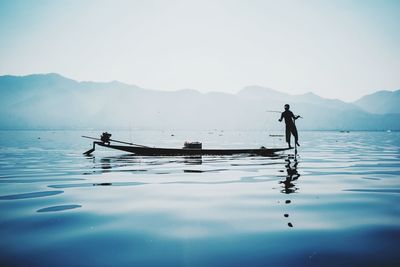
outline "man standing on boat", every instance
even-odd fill
[[[286,127],[286,141],[288,144],[289,148],[291,148],[291,135],[292,133],[295,139],[295,142],[297,146],[301,146],[300,145],[298,142],[298,134],[297,129],[295,124],[295,120],[301,117],[299,116],[294,116],[293,112],[289,110],[290,108],[289,104],[285,104],[284,107],[285,111],[281,113],[281,118],[279,119],[280,123],[284,117],[285,121]]]

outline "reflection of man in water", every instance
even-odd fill
[[[291,135],[292,133],[295,139],[295,142],[297,146],[301,146],[300,145],[298,142],[298,134],[297,129],[295,124],[295,120],[299,118],[301,116],[294,116],[294,114],[289,110],[290,106],[287,104],[284,105],[285,110],[286,111],[282,112],[281,117],[279,120],[281,122],[283,118],[285,119],[286,129],[286,140],[288,144],[289,148],[291,148],[290,139],[291,139]]]
[[[292,183],[300,177],[300,175],[297,171],[297,168],[298,162],[295,158],[294,163],[292,166],[290,159],[287,160],[287,165],[285,165],[287,173],[286,178],[284,181],[280,181],[281,184],[284,184],[284,189],[280,192],[288,194],[296,192],[296,190],[299,188],[296,188],[294,183]]]

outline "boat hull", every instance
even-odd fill
[[[190,149],[184,148],[186,149],[165,148],[147,147],[127,146],[106,144],[99,142],[94,142],[101,146],[135,154],[135,155],[152,156],[181,156],[204,155],[231,155],[242,154],[264,156],[271,156],[278,152],[289,150],[289,148],[279,148],[269,149],[265,148],[255,149]]]

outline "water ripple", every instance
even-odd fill
[[[61,205],[57,206],[54,206],[43,208],[36,211],[40,213],[43,212],[51,212],[62,211],[67,210],[74,209],[82,207],[81,205]]]
[[[0,200],[11,200],[26,199],[44,197],[51,196],[60,194],[64,192],[65,191],[44,191],[42,192],[35,192],[19,194],[8,195],[0,196]]]
[[[393,189],[346,189],[342,191],[345,191],[359,192],[374,193],[400,193],[400,189],[395,188]]]

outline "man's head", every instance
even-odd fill
[[[284,107],[285,110],[289,110],[290,109],[290,105],[289,104],[285,104]]]

